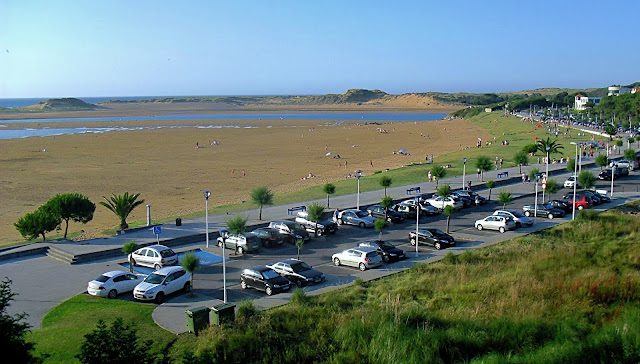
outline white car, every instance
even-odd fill
[[[570,176],[564,183],[564,188],[574,188],[574,183],[575,185],[577,180],[576,176]],[[580,188],[580,186],[579,184],[575,187]]]
[[[137,250],[129,255],[129,262],[134,266],[139,265],[153,268],[157,270],[161,269],[162,267],[174,265],[178,263],[178,255],[171,249],[162,245],[154,245],[142,248]]]
[[[493,230],[497,230],[501,233],[515,228],[515,223],[512,219],[501,216],[495,215],[491,215],[481,220],[478,220],[474,223],[477,230],[489,229]]]
[[[533,226],[533,220],[526,216],[518,210],[508,209],[502,209],[500,210],[496,210],[493,215],[503,216],[511,219],[515,222],[516,228],[524,226]]]
[[[139,275],[131,273],[127,271],[111,271],[103,274],[94,280],[90,281],[88,284],[87,291],[90,295],[102,297],[107,297],[111,299],[116,298],[118,294],[124,293],[132,291],[138,284],[142,282],[146,275]]]
[[[358,247],[345,250],[332,256],[332,260],[335,266],[345,265],[357,267],[362,271],[365,271],[366,269],[381,266],[383,261],[381,257],[374,248],[363,247]]]
[[[451,206],[456,208],[461,207],[462,207],[462,204],[455,201],[454,197],[449,196],[447,197],[435,196],[431,198],[426,200],[429,204],[437,208],[442,210],[447,206]]]
[[[149,301],[154,300],[158,303],[162,303],[167,295],[182,290],[186,292],[190,291],[191,287],[190,275],[180,266],[175,266],[171,267],[166,267],[152,273],[134,288],[134,298],[145,301]]]

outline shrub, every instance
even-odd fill
[[[239,302],[237,306],[237,319],[240,323],[245,322],[258,315],[259,313],[255,307],[252,300],[245,299]]]
[[[295,288],[292,293],[291,296],[290,300],[292,304],[297,305],[305,305],[309,303],[309,298],[304,290],[300,288]]]
[[[457,263],[457,256],[452,252],[448,252],[441,260],[444,264],[453,265]]]

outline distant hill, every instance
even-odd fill
[[[25,109],[32,110],[53,110],[57,111],[74,110],[92,110],[102,108],[96,105],[88,103],[76,98],[53,98],[37,104],[26,107]]]

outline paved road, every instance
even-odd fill
[[[38,328],[45,313],[65,299],[84,291],[87,282],[105,271],[116,269],[123,259],[112,259],[77,265],[68,265],[43,256],[0,261],[0,277],[6,276],[14,281],[13,290],[19,294],[9,312],[14,313],[23,311],[29,313],[28,321],[33,327]],[[407,261],[386,266],[380,269],[363,272],[350,268],[331,266],[330,259],[331,254],[353,245],[360,240],[377,236],[372,229],[365,230],[354,227],[342,227],[336,236],[314,239],[303,248],[301,258],[327,274],[329,278],[326,283],[306,288],[310,293],[327,291],[338,285],[350,282],[357,277],[372,279],[408,267],[417,260],[426,261],[437,258],[446,252],[420,247],[419,259],[412,257]],[[154,311],[154,319],[164,327],[176,332],[184,331],[184,308],[213,304],[222,298],[221,264],[202,268],[195,278],[196,299],[190,299],[184,296],[174,297]],[[271,263],[283,258],[295,256],[296,249],[290,245],[275,249],[263,249],[260,253],[231,258],[228,266],[229,300],[235,302],[244,298],[257,298],[256,306],[266,308],[286,302],[288,294],[266,298],[263,293],[251,290],[243,291],[238,288],[239,270],[250,265]],[[489,214],[496,205],[464,209],[453,217],[451,228],[453,234],[468,241],[453,249],[455,251],[493,242],[526,232],[522,230],[500,234],[492,232],[478,232],[472,228],[474,221]],[[384,237],[406,250],[411,250],[406,239],[408,231],[416,226],[409,222],[403,222],[384,231]],[[131,234],[125,234],[125,238],[119,237],[95,240],[92,245],[104,248],[123,245],[119,239],[127,241],[134,237],[139,242],[154,238],[150,232],[144,230]],[[183,227],[173,229],[168,225],[163,228],[163,234],[195,233],[204,232],[204,218],[184,222]],[[286,207],[275,206],[264,209],[263,217],[268,220],[286,217]],[[616,182],[616,190],[638,190],[636,171],[632,177]],[[332,207],[338,206],[342,208],[354,206],[355,196],[332,197]],[[378,202],[381,196],[381,190],[361,194],[362,206]],[[533,185],[514,184],[508,187],[514,195],[521,196],[531,193]],[[445,229],[446,224],[444,217],[439,216],[423,219],[422,223]],[[226,216],[210,216],[211,228],[221,227]],[[388,189],[391,195],[398,198],[405,195],[406,186]],[[175,249],[181,251],[197,248],[205,249],[203,242]],[[461,184],[461,177],[442,180],[455,186]],[[433,190],[433,184],[423,184],[423,191]],[[515,208],[528,201],[527,197],[511,207]],[[253,209],[247,213],[253,217],[258,213]],[[512,168],[509,173],[517,174],[517,168]],[[493,194],[495,200],[499,188],[495,188]],[[486,197],[489,191],[484,190],[479,192]],[[563,176],[557,176],[558,181],[564,181]],[[539,226],[545,226],[550,223],[546,221]],[[212,243],[210,251],[216,252]],[[490,175],[484,178],[496,178]],[[551,166],[561,168],[565,166]]]

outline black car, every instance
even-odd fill
[[[289,290],[291,286],[290,281],[280,275],[272,269],[265,266],[254,266],[244,269],[241,273],[241,289],[252,288],[263,291],[268,295]]]
[[[373,205],[367,209],[368,214],[373,217],[385,219],[385,208],[380,205]],[[386,213],[386,220],[395,223],[401,222],[405,220],[405,216],[398,212],[389,209]]]
[[[416,210],[414,207],[404,204],[394,204],[388,209],[403,214],[405,217],[405,219],[410,218],[415,218],[416,216]]]
[[[366,247],[370,248],[375,249],[382,258],[384,262],[389,262],[393,260],[400,260],[406,258],[404,251],[396,247],[392,244],[386,241],[379,240],[373,239],[375,240],[369,240],[359,243],[359,247]]]
[[[552,200],[548,202],[550,203],[549,204],[555,208],[561,209],[562,210],[567,214],[572,212],[573,207],[571,203],[572,202],[570,202],[566,200]]]
[[[456,244],[455,239],[450,235],[445,233],[438,229],[426,227],[418,228],[418,240],[419,244],[424,244],[432,246],[439,250],[446,247],[455,246]],[[416,246],[416,231],[409,231],[409,241],[412,246]]]
[[[577,196],[584,195],[590,196],[594,205],[598,205],[602,203],[603,202],[597,194],[596,194],[592,191],[586,190],[582,190],[584,191],[579,191],[577,192]]]
[[[305,286],[311,283],[319,283],[325,280],[325,274],[314,269],[305,262],[295,259],[286,259],[271,265],[266,266],[272,269],[299,287]]]
[[[469,197],[463,196],[453,193],[449,196],[452,198],[458,203],[459,203],[463,206],[461,207],[468,207],[476,203]]]
[[[600,193],[596,191],[590,191],[594,194],[601,200],[601,203],[606,203],[611,202],[611,198],[608,195]]]
[[[601,173],[598,174],[598,178],[602,180],[611,180],[612,175],[611,171],[612,173],[611,169],[605,169],[599,172]],[[617,178],[617,174],[616,172],[616,176]]]
[[[483,197],[472,191],[466,190],[457,190],[459,191],[454,191],[453,194],[458,196],[460,197],[464,197],[469,199],[476,205],[481,205],[485,203],[486,203],[486,198]]]
[[[551,219],[555,217],[561,217],[565,216],[565,212],[563,210],[554,207],[548,203],[543,204],[537,204],[537,210],[535,204],[529,204],[523,206],[523,213],[528,217],[532,216],[537,212],[537,216],[544,217]]]
[[[262,227],[263,228],[258,228],[252,231],[251,233],[260,239],[262,247],[270,247],[281,246],[285,240],[289,240],[288,236],[283,235],[278,230],[274,228]]]

